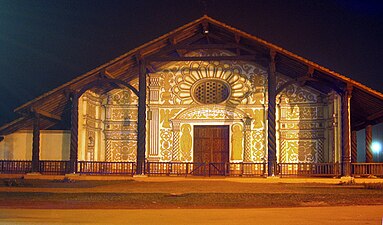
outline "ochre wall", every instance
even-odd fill
[[[167,64],[158,69],[156,73],[149,74],[149,111],[150,117],[148,131],[149,143],[147,156],[149,160],[160,161],[193,161],[193,137],[193,125],[230,125],[230,158],[232,162],[263,162],[267,152],[267,122],[266,118],[267,108],[267,74],[266,69],[254,63],[244,62],[176,62]],[[335,147],[328,142],[334,136],[332,119],[334,103],[329,101],[329,96],[306,86],[291,85],[277,96],[277,157],[279,162],[321,162],[334,160],[333,149],[337,149],[340,142],[335,142]],[[223,82],[229,84],[231,88],[229,99],[223,103],[215,104],[201,104],[197,102],[195,94],[199,83],[209,80]],[[243,140],[233,143],[233,126],[238,126],[243,134],[235,136]],[[189,55],[225,55],[225,52],[204,52],[194,52]],[[281,74],[277,74],[278,86],[291,79]],[[241,151],[235,157],[231,157],[235,151]],[[339,115],[335,111],[335,116]],[[242,143],[240,147],[237,143]],[[336,124],[336,128],[340,127]]]
[[[231,162],[263,162],[267,156],[267,70],[254,63],[239,62],[174,62],[165,64],[155,69],[156,73],[149,73],[147,80],[147,159],[151,161],[170,161],[193,162],[193,131],[195,125],[229,125],[229,158]],[[337,121],[339,116],[339,98],[335,93],[325,94],[306,86],[290,85],[277,96],[276,126],[277,130],[277,162],[326,162],[337,161],[340,147],[339,133],[340,125]],[[88,91],[81,98],[79,110],[79,159],[115,161],[135,161],[137,145],[137,97],[129,90],[116,89],[104,94],[98,94]],[[209,91],[204,87],[209,85],[219,85],[228,89],[228,97],[225,101],[214,104],[202,104],[200,97],[213,98],[217,91]],[[213,51],[190,52],[188,56],[205,55],[229,55],[229,53]],[[277,74],[277,85],[279,86],[291,79],[281,74]],[[94,135],[95,147],[89,146],[89,138]],[[86,158],[90,151],[94,151],[95,158]],[[133,86],[138,87],[138,79],[130,81]]]
[[[40,160],[69,160],[70,136],[70,131],[46,131],[42,130],[40,134]],[[5,136],[5,138],[0,144],[0,159],[15,160],[32,160],[32,131],[20,131],[9,135]]]

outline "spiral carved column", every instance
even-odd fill
[[[33,122],[33,134],[32,153],[32,172],[40,172],[40,166],[39,168],[40,160],[40,119],[38,114],[36,114],[34,119]]]
[[[139,74],[139,85],[138,108],[138,135],[137,140],[138,138],[137,145],[137,161],[136,174],[140,175],[145,173],[144,165],[145,163],[146,140],[146,67],[145,62],[141,61],[140,59],[138,64]]]
[[[71,110],[71,134],[70,155],[70,159],[69,172],[71,173],[75,173],[77,172],[78,152],[78,106],[79,96],[75,93],[76,94],[72,94],[71,99],[72,103]]]
[[[267,172],[268,170],[268,176],[271,176],[275,174],[276,160],[276,120],[275,116],[276,110],[276,75],[275,73],[276,69],[275,62],[275,58],[276,52],[272,50],[270,52],[270,59],[268,75],[268,112],[267,116],[268,120],[268,167]]]
[[[342,176],[350,176],[351,174],[351,145],[350,128],[350,102],[352,90],[352,89],[353,88],[348,86],[344,93],[342,95],[341,101],[342,105],[341,105],[342,127]]]
[[[351,140],[351,163],[356,163],[357,161],[357,133],[356,131],[352,131]]]
[[[373,161],[373,156],[371,147],[372,141],[372,127],[373,126],[369,125],[365,128],[365,132],[366,148],[366,163],[372,163]]]

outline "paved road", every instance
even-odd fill
[[[348,206],[346,207],[313,207],[291,208],[270,208],[248,209],[174,209],[154,210],[150,209],[144,210],[45,210],[23,209],[0,209],[0,224],[105,224],[162,225],[160,224],[172,225],[217,224],[221,225],[246,224],[251,224],[276,225],[280,224],[309,225],[324,225],[328,224],[335,225],[343,225],[382,224],[383,210],[383,206]]]

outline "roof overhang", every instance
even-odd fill
[[[138,60],[145,60],[148,72],[153,72],[160,66],[169,61],[206,60],[211,62],[219,58],[194,58],[186,57],[185,53],[199,49],[219,49],[233,52],[235,57],[222,58],[219,60],[241,60],[254,62],[267,68],[270,51],[276,51],[276,66],[277,72],[296,79],[307,74],[308,70],[313,70],[311,75],[315,80],[308,81],[304,84],[325,93],[334,90],[339,92],[349,86],[353,86],[353,92],[351,100],[351,126],[353,130],[363,129],[366,125],[372,125],[383,122],[383,94],[347,77],[328,69],[266,41],[206,16],[204,16],[130,51],[117,58],[90,71],[30,101],[15,109],[18,114],[25,115],[30,113],[31,109],[37,109],[59,118],[67,118],[70,102],[69,93],[81,90],[87,85],[100,79],[100,74],[108,74],[109,79],[118,79],[126,83],[138,76]],[[0,135],[20,129],[27,129],[32,127],[32,118],[23,117],[0,128]],[[46,124],[42,125],[42,129],[47,129],[55,125],[57,121],[47,120]],[[105,89],[117,88],[111,84],[105,86]]]

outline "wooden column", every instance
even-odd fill
[[[77,172],[78,154],[78,105],[79,97],[76,92],[71,95],[72,106],[71,104],[71,133],[70,154],[70,159],[69,172],[71,173],[75,173]]]
[[[357,161],[357,133],[356,131],[352,131],[351,140],[351,163],[356,163]]]
[[[145,173],[145,168],[144,170],[145,162],[146,140],[146,67],[145,62],[141,59],[138,60],[139,78],[139,85],[138,108],[138,135],[137,140],[138,138],[137,145],[137,163],[136,174],[140,175]]]
[[[40,116],[37,114],[35,114],[35,117],[33,121],[33,133],[32,152],[32,172],[40,172],[40,165],[39,167],[40,161]]]
[[[352,90],[352,86],[347,86],[347,88],[342,95],[341,101],[342,133],[342,158],[341,156],[342,164],[342,168],[341,175],[344,176],[351,176],[351,145],[350,118],[350,102]]]
[[[373,161],[373,157],[371,145],[372,145],[372,125],[368,125],[365,129],[365,135],[366,155],[366,163],[372,163]]]
[[[272,176],[275,174],[276,160],[276,115],[275,117],[276,109],[276,74],[275,57],[276,53],[274,50],[270,50],[270,60],[268,74],[268,115],[268,153],[268,176]]]

